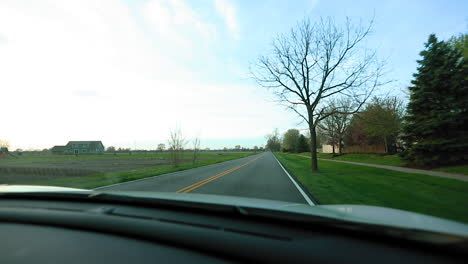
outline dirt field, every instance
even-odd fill
[[[141,175],[145,174],[160,173],[160,166],[169,164],[169,153],[166,152],[162,153],[134,153],[130,155],[127,153],[96,155],[67,155],[33,154],[10,156],[0,159],[0,184],[46,184],[55,182],[55,180],[63,180],[63,182],[79,182],[81,178],[85,178],[92,175],[106,174],[106,177],[113,177],[118,174],[134,170],[138,170],[136,174]],[[206,164],[217,161],[243,157],[247,154],[238,152],[240,153],[201,153],[197,159],[198,162],[208,161]],[[188,152],[183,154],[182,162],[191,163],[192,159],[192,153]],[[153,169],[145,169],[153,166]],[[140,171],[145,170],[144,174]]]
[[[169,165],[169,152],[157,153],[126,153],[95,155],[53,155],[45,153],[29,153],[21,155],[3,157],[0,161],[0,184],[40,185],[55,186],[89,189],[107,185],[159,175],[176,171],[184,170],[240,158],[255,154],[255,152],[214,152],[200,153],[195,163],[193,163],[193,153],[189,152],[183,152],[180,166],[174,167]]]
[[[126,159],[118,158],[114,159],[106,158],[107,159],[91,160],[80,160],[72,161],[50,162],[30,163],[10,164],[0,164],[0,184],[26,184],[41,180],[45,180],[54,179],[60,177],[78,177],[90,175],[103,172],[125,171],[142,168],[168,164],[167,160],[145,159]]]

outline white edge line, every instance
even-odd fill
[[[287,171],[279,161],[273,153],[272,153],[274,157],[280,166],[288,176],[295,186],[299,191],[302,195],[309,205],[313,206],[315,205],[313,202],[300,186],[298,184],[294,179]]]

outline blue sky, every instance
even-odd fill
[[[374,31],[368,40],[368,47],[377,49],[379,56],[387,60],[391,74],[402,89],[408,84],[415,69],[418,56],[429,34],[436,33],[441,39],[446,39],[453,35],[468,31],[468,1],[400,1],[396,0],[388,1],[277,1],[233,1],[236,5],[240,35],[239,40],[233,40],[225,33],[220,40],[219,46],[209,51],[217,57],[217,62],[199,73],[209,81],[226,82],[239,81],[238,76],[226,71],[219,71],[218,68],[226,64],[233,64],[241,70],[245,70],[253,60],[268,49],[273,37],[280,33],[286,32],[302,18],[307,17],[314,21],[321,17],[331,17],[341,22],[345,17],[349,17],[356,21],[369,22],[373,17],[375,21]],[[213,72],[219,72],[214,79]],[[192,1],[197,3],[210,1]],[[219,19],[216,23],[223,23]],[[201,59],[194,62],[198,63]]]
[[[276,128],[282,130],[305,127],[295,115],[274,104],[269,93],[248,78],[249,66],[259,56],[268,52],[273,38],[279,33],[285,33],[300,20],[308,16],[312,21],[329,16],[340,22],[347,16],[356,21],[367,22],[374,17],[375,23],[373,32],[366,42],[366,47],[376,49],[378,56],[387,60],[388,78],[396,81],[382,89],[379,94],[391,94],[405,98],[404,92],[415,72],[418,55],[431,32],[443,39],[468,30],[468,1],[323,1],[319,0],[299,1],[160,0],[122,1],[58,1],[0,0],[0,69],[3,73],[0,82],[2,102],[7,109],[15,109],[2,116],[0,139],[11,141],[13,148],[41,148],[64,143],[69,140],[102,140],[104,144],[124,147],[155,148],[157,144],[166,141],[170,129],[180,127],[188,139],[199,135],[202,139],[202,146],[211,148],[232,147],[238,144],[249,147],[264,144],[264,135]]]

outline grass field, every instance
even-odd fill
[[[184,153],[183,158],[184,162],[176,168],[169,164],[167,153],[120,155],[82,155],[76,157],[72,155],[35,155],[21,157],[17,159],[0,160],[0,183],[17,184],[48,185],[81,188],[91,188],[143,178],[212,164],[234,159],[245,157],[256,153],[201,153],[196,163],[191,162],[192,153]]]
[[[450,179],[416,174],[405,173],[383,169],[328,161],[319,161],[320,172],[316,174],[310,174],[310,159],[282,153],[275,153],[283,165],[318,199],[321,204],[358,204],[380,206],[401,209],[459,221],[468,222],[468,208],[465,204],[468,200],[468,182],[464,182]]]
[[[167,160],[169,156],[169,152],[150,152],[144,153],[116,153],[115,155],[111,153],[107,153],[99,155],[92,155],[88,154],[75,156],[76,155],[55,155],[38,153],[30,154],[26,154],[14,157],[8,157],[8,155],[6,159],[0,159],[0,165],[5,164],[10,164],[41,163],[52,162],[75,161],[97,160],[108,159],[155,159],[153,160],[162,159],[160,160],[166,159]],[[219,153],[209,152],[201,152],[199,156],[202,158],[209,158]],[[192,154],[188,152],[183,154],[184,158],[190,158]]]
[[[459,166],[455,166],[447,167],[438,168],[435,170],[442,171],[452,173],[456,173],[468,175],[468,165],[463,165]]]
[[[344,154],[340,156],[333,157],[332,153],[318,153],[318,158],[331,159],[348,161],[359,162],[377,164],[383,165],[398,166],[403,166],[404,162],[401,159],[397,154],[393,155],[370,154],[364,153],[352,153]],[[310,152],[305,153],[301,153],[301,154],[310,156]]]

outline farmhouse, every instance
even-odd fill
[[[104,146],[101,141],[70,141],[64,146],[54,146],[51,150],[52,154],[102,154],[104,151]]]
[[[52,155],[53,154],[65,154],[65,152],[67,148],[66,146],[55,146],[51,148]]]

